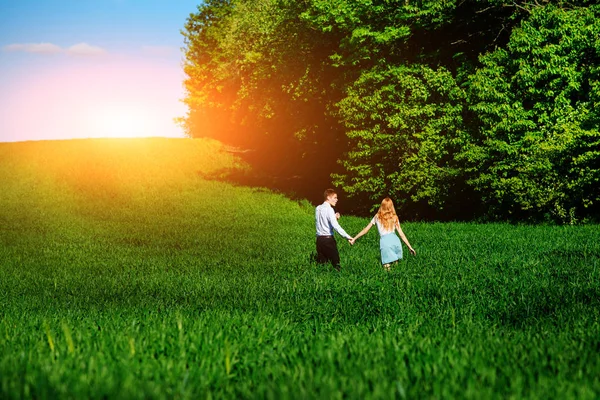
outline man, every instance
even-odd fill
[[[352,237],[346,233],[337,221],[339,214],[335,213],[333,207],[337,204],[338,198],[336,192],[332,189],[327,189],[324,193],[325,202],[316,208],[316,234],[317,262],[322,263],[331,262],[334,268],[339,272],[341,268],[340,263],[340,258],[336,242],[334,236],[334,229],[351,243]]]

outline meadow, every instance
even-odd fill
[[[294,201],[265,189],[230,184],[221,179],[228,170],[247,168],[213,140],[157,139],[100,139],[0,144],[0,398],[119,398],[146,399],[179,398],[350,398],[363,399],[444,398],[487,399],[562,398],[594,399],[600,397],[600,227],[449,223],[403,223],[403,228],[418,256],[407,255],[389,274],[380,267],[376,229],[352,246],[338,239],[343,267],[339,273],[310,261],[314,248],[314,207],[306,201]],[[341,224],[352,235],[362,229],[369,219],[342,215]]]

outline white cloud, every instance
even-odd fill
[[[62,52],[61,47],[51,43],[38,43],[40,44],[32,43],[26,44],[11,44],[4,47],[4,51],[20,51],[32,53],[50,54],[54,54]]]
[[[102,48],[97,46],[93,46],[86,43],[80,43],[69,47],[66,51],[68,54],[75,55],[88,56],[101,55],[106,54],[106,50]]]
[[[100,47],[90,45],[86,43],[78,43],[67,48],[63,48],[57,45],[50,43],[30,43],[20,44],[11,44],[3,47],[3,51],[14,52],[22,52],[42,54],[56,54],[61,53],[80,56],[92,56],[106,54],[106,50]]]

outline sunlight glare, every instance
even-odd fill
[[[138,106],[126,105],[112,105],[114,106],[98,108],[88,119],[90,125],[88,131],[90,137],[105,137],[116,138],[139,137],[157,136],[160,132],[156,132],[156,116],[148,110]]]

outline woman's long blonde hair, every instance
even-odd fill
[[[394,227],[398,219],[392,200],[387,196],[382,202],[377,214],[377,218],[383,226],[386,231],[393,230]]]

